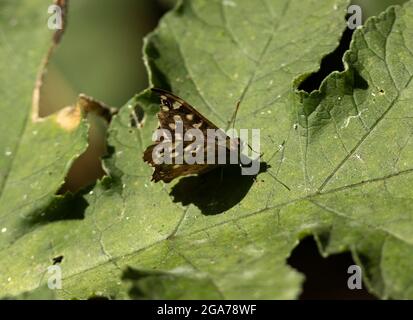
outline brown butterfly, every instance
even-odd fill
[[[169,92],[161,89],[154,88],[151,90],[160,96],[161,104],[161,111],[157,114],[159,121],[159,125],[158,129],[164,129],[169,130],[172,134],[172,140],[175,141],[175,137],[176,121],[181,121],[184,135],[190,129],[200,129],[206,140],[208,129],[220,130],[218,127],[196,110],[184,100]],[[153,151],[161,141],[157,141],[146,149],[143,157],[144,161],[149,163],[155,169],[151,180],[157,182],[161,180],[167,183],[178,177],[194,174],[202,174],[216,168],[221,165],[216,162],[212,164],[206,162],[199,164],[200,163],[189,164],[184,161],[182,164],[172,163],[156,163],[153,158]],[[225,134],[225,141],[224,145],[215,144],[215,149],[225,148],[226,156],[228,160],[232,152],[239,153],[241,144],[239,138],[231,138]],[[182,141],[184,150],[193,142],[189,141]],[[235,119],[236,113],[238,109],[238,105],[232,119]],[[171,150],[173,155],[175,150]],[[205,154],[204,159],[207,159]]]

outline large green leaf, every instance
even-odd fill
[[[31,291],[22,293],[17,296],[11,297],[6,297],[8,296],[1,298],[4,300],[52,300],[56,299],[56,292],[52,290],[51,290],[45,285]]]
[[[42,214],[44,209],[54,198],[55,194],[63,183],[68,169],[75,158],[85,150],[87,142],[87,128],[78,109],[65,108],[62,112],[46,118],[38,118],[39,94],[42,77],[42,71],[47,53],[51,54],[52,38],[58,40],[60,32],[55,34],[48,27],[48,8],[53,2],[49,0],[21,1],[8,0],[0,2],[0,113],[1,117],[0,152],[0,249],[3,249],[34,227],[33,219]]]
[[[250,1],[197,1],[186,1],[165,17],[146,43],[146,58],[154,85],[169,88],[193,104],[206,116],[224,127],[238,99],[242,100],[237,128],[261,128],[261,149],[268,168],[254,179],[229,168],[222,173],[212,172],[200,177],[187,177],[168,185],[150,183],[151,170],[141,159],[144,148],[151,143],[151,136],[157,121],[155,115],[159,107],[155,98],[146,91],[130,101],[112,121],[108,141],[114,152],[105,164],[111,176],[100,182],[84,198],[76,197],[76,202],[88,201],[83,220],[66,220],[46,224],[27,234],[0,253],[3,271],[0,275],[0,291],[11,296],[35,288],[46,280],[45,274],[54,257],[62,255],[63,289],[59,296],[82,298],[98,295],[120,298],[132,297],[169,298],[293,298],[298,296],[303,277],[286,264],[286,259],[302,237],[313,233],[324,255],[351,250],[357,263],[363,267],[365,284],[380,297],[413,298],[411,266],[413,261],[411,225],[413,203],[410,176],[413,158],[411,150],[411,115],[408,108],[413,92],[410,82],[413,66],[413,3],[391,8],[355,32],[350,50],[345,57],[345,71],[332,73],[323,82],[319,90],[309,94],[295,90],[299,83],[319,66],[321,58],[335,48],[344,26],[345,1],[294,1],[268,0],[257,6]],[[141,108],[145,114],[142,128],[131,128],[130,115],[134,108]]]

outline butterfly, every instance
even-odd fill
[[[242,143],[239,138],[231,138],[188,103],[179,97],[163,89],[153,88],[152,91],[159,95],[161,101],[160,110],[157,115],[159,120],[159,125],[158,129],[170,130],[172,139],[172,151],[171,149],[172,159],[175,153],[174,150],[178,142],[176,128],[178,121],[182,124],[184,134],[191,129],[199,129],[208,144],[207,133],[207,129],[220,130],[225,136],[224,143],[214,142],[212,146],[215,150],[224,149],[226,159],[229,159],[233,153],[239,154]],[[145,150],[143,157],[144,161],[155,168],[152,177],[152,181],[156,182],[161,181],[168,183],[174,179],[183,176],[195,174],[199,175],[205,173],[222,165],[217,161],[214,163],[207,163],[207,157],[206,152],[208,145],[204,145],[205,154],[201,155],[205,161],[202,163],[196,163],[190,164],[185,162],[181,163],[174,162],[170,163],[158,163],[154,157],[154,150],[163,141],[157,141]],[[183,143],[183,150],[189,148],[193,141],[183,141],[182,136],[178,143]],[[232,118],[235,119],[239,104]],[[215,156],[219,153],[215,151]]]

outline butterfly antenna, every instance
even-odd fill
[[[238,112],[240,107],[241,101],[242,100],[239,100],[236,105],[236,107],[230,120],[228,123],[228,125],[227,130],[231,125],[232,122],[232,129],[235,130],[235,123]],[[251,151],[258,154],[258,152],[256,152],[247,142],[247,145]],[[260,153],[260,157],[259,158],[261,159],[263,155],[263,153]]]
[[[233,130],[235,127],[235,123],[237,115],[240,105],[241,101],[239,100],[237,103],[236,107],[231,118],[228,122],[227,128],[226,132],[230,126],[231,128],[231,123],[232,125]]]

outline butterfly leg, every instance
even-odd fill
[[[277,182],[289,191],[291,191],[290,187],[288,186],[283,182],[276,177],[276,175],[275,175],[269,170],[268,169],[268,174]]]
[[[256,152],[248,143],[247,145],[252,152],[257,153],[259,152]],[[259,153],[259,159],[261,160],[264,154],[264,152],[260,152],[262,153]]]
[[[235,126],[235,123],[237,115],[240,105],[241,101],[238,101],[236,105],[236,107],[230,119],[227,124],[227,127],[225,131],[229,131],[228,130],[231,126],[232,125],[233,130]]]

